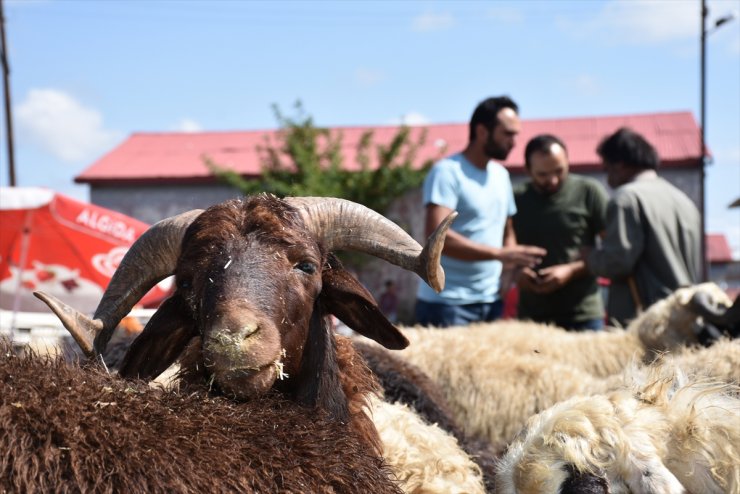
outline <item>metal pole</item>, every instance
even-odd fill
[[[13,138],[13,131],[11,109],[10,87],[9,76],[10,72],[7,51],[8,53],[5,30],[5,22],[3,0],[0,0],[0,40],[2,44],[1,48],[2,50],[0,54],[3,73],[5,110],[6,132],[8,155],[9,177],[9,186],[16,186],[15,164]]]
[[[706,21],[708,14],[708,9],[706,4],[706,0],[702,0],[701,5],[701,24],[700,55],[700,156],[699,160],[700,174],[700,209],[701,231],[702,239],[700,249],[702,266],[701,281],[707,281],[707,265],[708,261],[706,257],[707,251],[706,247],[705,192],[705,167],[706,163],[705,159],[706,153],[705,133],[706,117],[706,90],[705,86],[706,72]]]

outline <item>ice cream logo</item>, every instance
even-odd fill
[[[118,267],[122,259],[128,250],[128,247],[122,247],[115,247],[108,252],[94,255],[92,259],[92,264],[95,270],[108,278],[111,278]]]

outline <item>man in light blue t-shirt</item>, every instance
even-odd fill
[[[465,150],[436,162],[424,181],[423,200],[426,210],[425,229],[428,236],[453,210],[459,213],[447,234],[441,262],[446,276],[445,289],[439,294],[424,284],[420,284],[417,296],[416,317],[418,324],[441,327],[493,320],[501,316],[503,304],[500,294],[500,281],[503,262],[518,266],[534,267],[547,252],[539,247],[517,245],[511,218],[517,212],[508,171],[494,160],[504,160],[514,146],[515,138],[520,129],[517,105],[507,96],[485,99],[477,106],[471,118],[469,143]]]

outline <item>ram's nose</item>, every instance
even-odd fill
[[[227,339],[235,343],[246,340],[258,333],[260,329],[260,325],[255,321],[246,322],[242,320],[231,320],[227,317],[219,320],[214,324],[212,333],[216,338],[223,339]]]
[[[242,339],[246,339],[257,333],[260,327],[256,322],[250,322],[237,327],[234,331],[236,334],[236,336]]]

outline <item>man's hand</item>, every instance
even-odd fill
[[[539,270],[539,280],[537,293],[544,294],[551,293],[560,289],[566,285],[572,278],[574,273],[572,264],[562,264],[558,265],[552,266]]]
[[[519,275],[517,279],[517,285],[520,290],[524,291],[537,292],[538,288],[538,276],[536,272],[532,269],[528,267],[523,267],[525,268],[521,268]]]
[[[541,263],[542,257],[546,255],[547,251],[540,247],[524,245],[516,245],[499,248],[497,259],[503,262],[519,266],[532,268]]]

